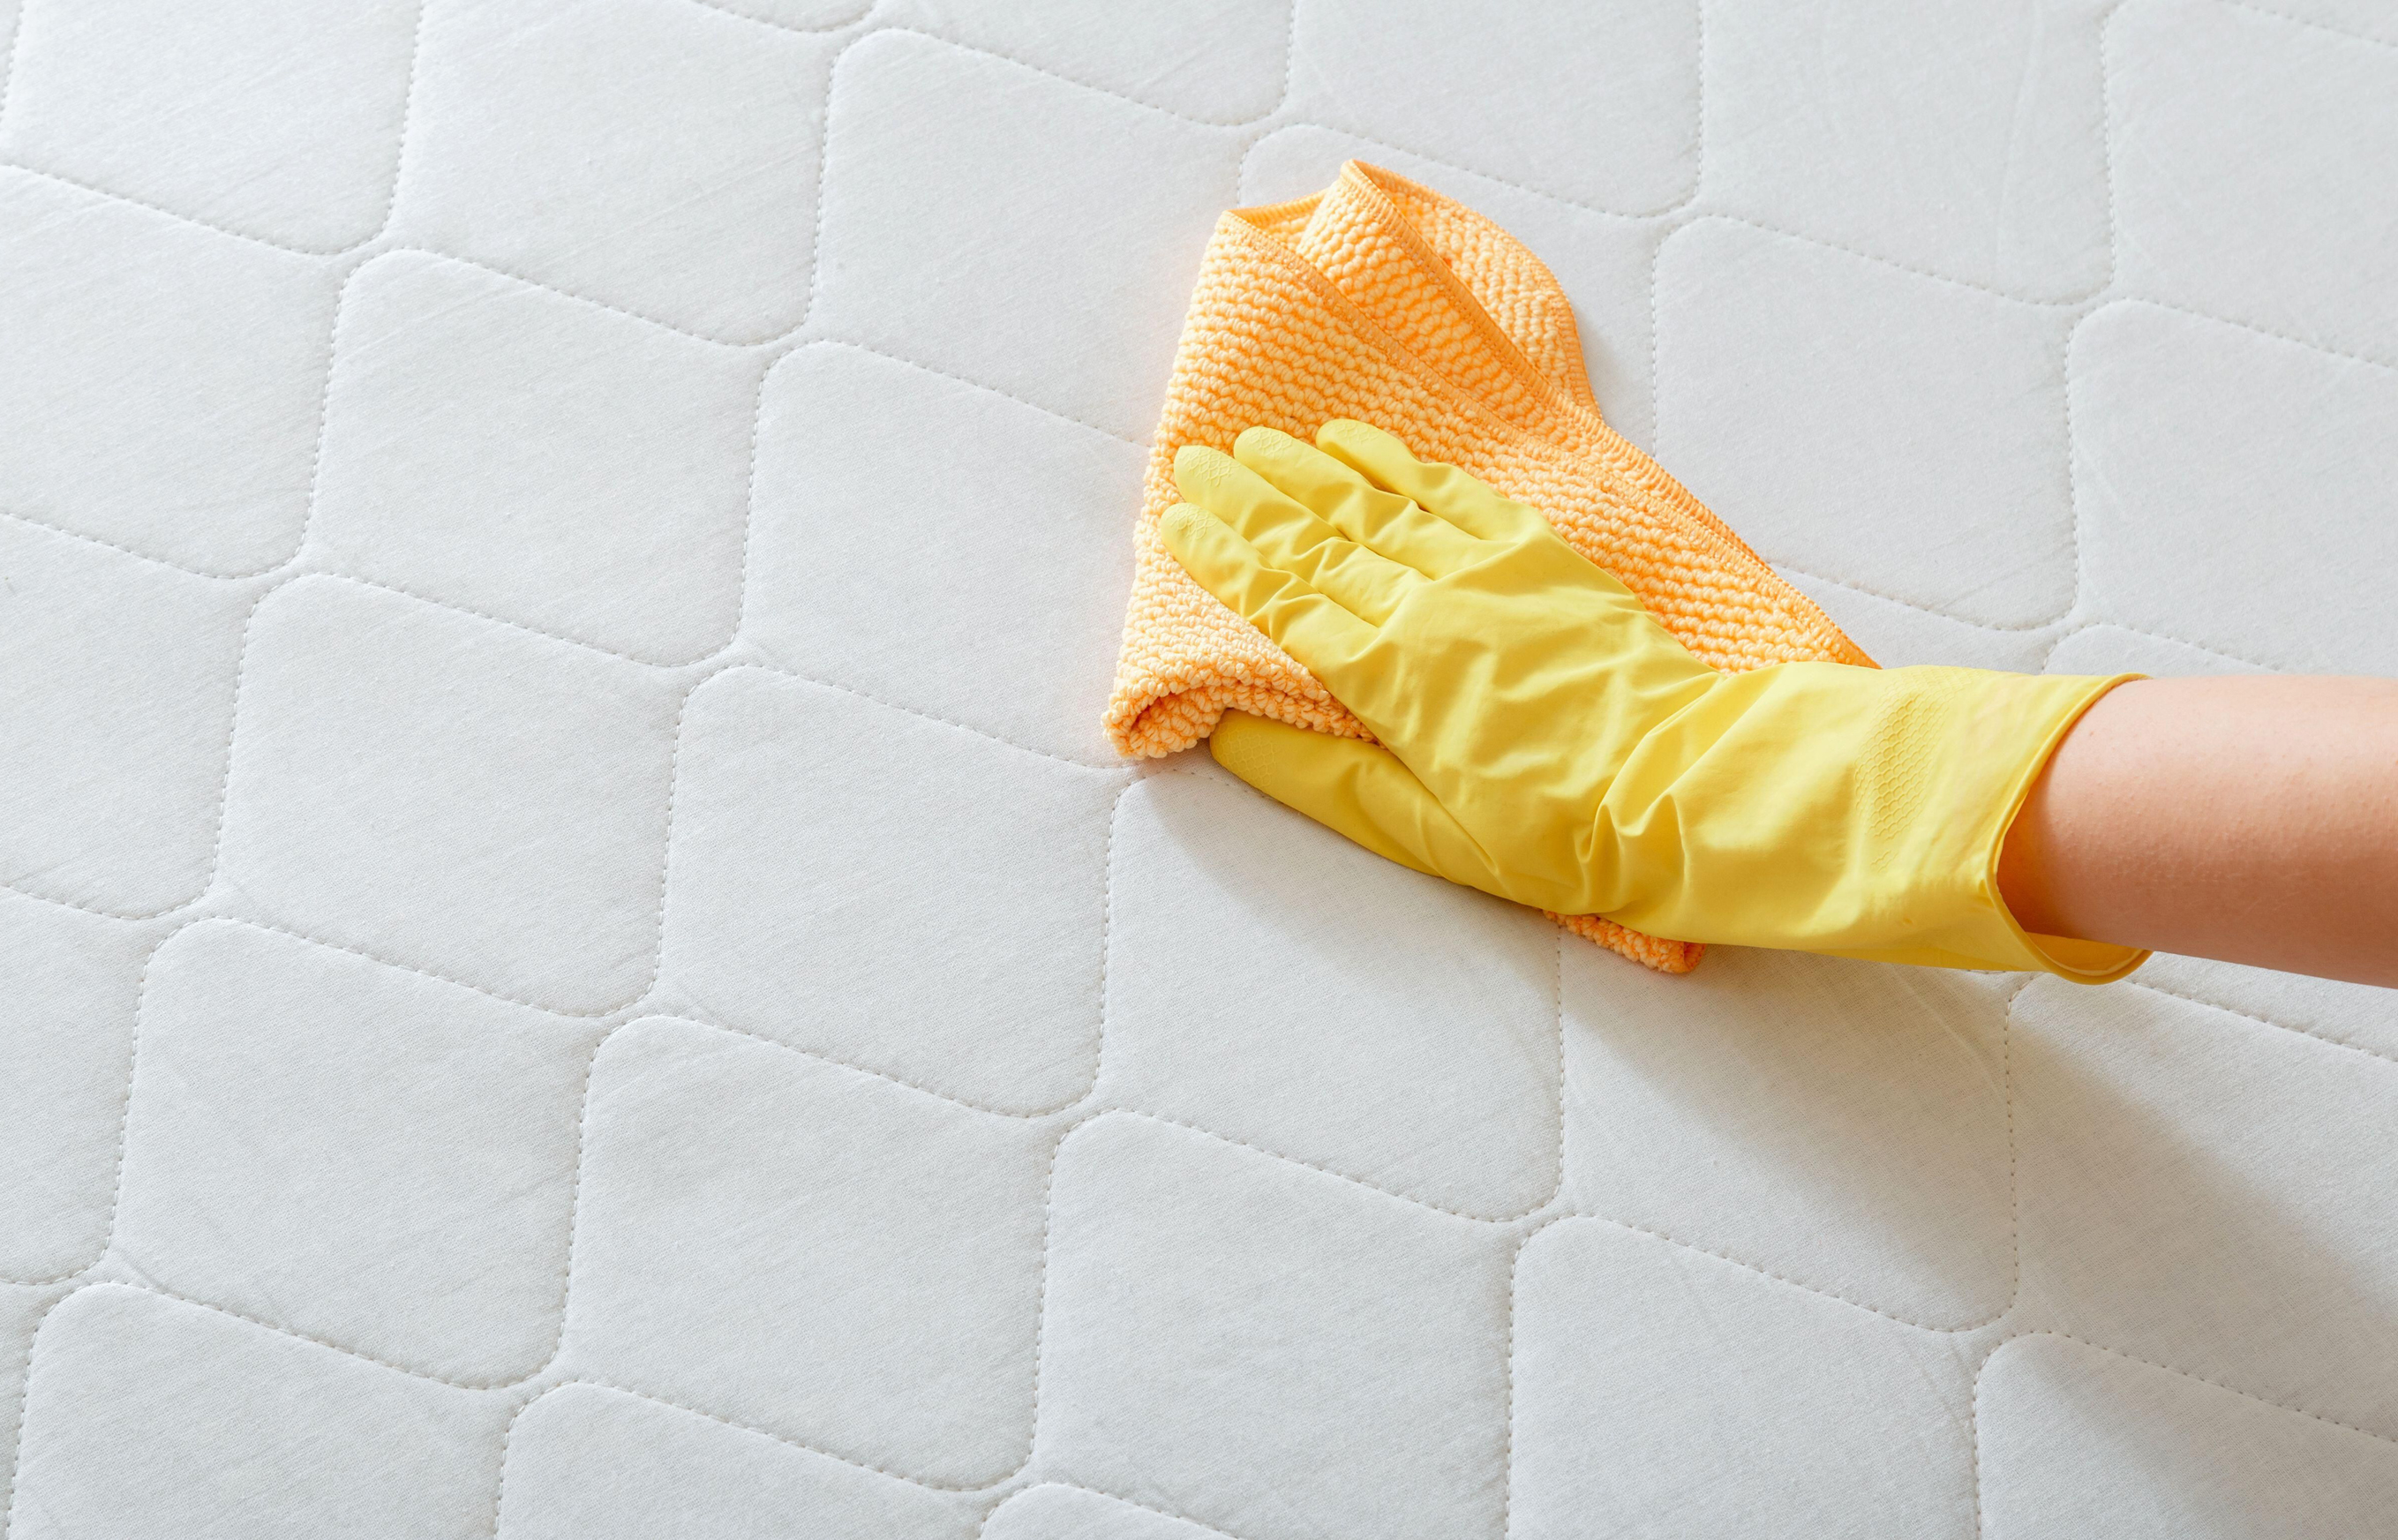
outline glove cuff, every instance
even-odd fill
[[[1915,792],[1917,830],[1907,843],[1919,845],[1910,866],[1927,880],[1906,895],[1913,934],[1886,946],[1839,950],[1845,954],[1960,967],[2042,972],[2093,985],[2121,979],[2148,960],[2146,950],[2029,932],[2011,913],[1999,885],[1999,864],[2009,831],[2057,748],[2085,712],[2115,686],[2144,676],[2028,676],[1941,669],[1891,671],[1948,676],[1932,690],[1947,699],[1893,735],[1891,754],[1924,786]]]
[[[2073,981],[2095,984],[2114,981],[2135,971],[2152,954],[2149,950],[2028,932],[2018,923],[2006,903],[1998,880],[2001,855],[2011,829],[2038,780],[2068,734],[2088,709],[2117,685],[2148,677],[2135,672],[2086,680],[2089,689],[2068,696],[2069,709],[2059,714],[2009,791],[1983,865],[1983,885],[1990,904],[2018,947],[2032,960],[2025,966]]]
[[[2041,971],[2092,983],[2118,979],[2144,962],[2146,952],[2028,933],[2007,909],[1998,886],[1998,860],[2009,828],[2059,743],[2091,704],[2134,676],[2038,676],[1950,668],[1869,669],[1800,662],[1725,677],[1701,700],[1646,735],[1604,798],[1597,828],[1594,912],[1651,934],[1683,940],[1787,948],[1875,960],[1967,968]]]

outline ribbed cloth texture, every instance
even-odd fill
[[[1618,577],[1704,662],[1729,671],[1800,659],[1871,664],[1870,658],[1654,462],[1606,426],[1590,393],[1569,302],[1547,267],[1503,230],[1463,206],[1387,171],[1352,160],[1327,192],[1294,202],[1226,212],[1210,240],[1188,312],[1150,460],[1136,537],[1138,565],[1106,726],[1120,753],[1161,757],[1196,745],[1230,708],[1344,736],[1371,736],[1307,670],[1191,579],[1157,537],[1158,517],[1179,500],[1171,477],[1175,451],[1192,442],[1227,450],[1245,428],[1260,423],[1308,439],[1330,417],[1363,419],[1393,432],[1421,458],[1457,465],[1509,496],[1543,510],[1569,543]],[[1646,936],[1596,916],[1569,916],[1559,924],[1662,972],[1687,972],[1703,948]]]

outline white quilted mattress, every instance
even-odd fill
[[[1127,768],[1099,737],[1146,443],[1195,262],[1218,209],[1317,188],[1352,155],[1430,182],[1521,235],[1573,294],[1605,409],[1883,659],[2062,669],[2398,671],[2398,19],[2376,0],[1650,0],[1610,6],[1053,0],[0,0],[0,1457],[10,1540],[310,1536],[1453,1537],[2367,1535],[2398,1532],[2398,995],[2168,958],[2103,991],[1724,950],[1677,981],[1340,844],[1191,757]]]

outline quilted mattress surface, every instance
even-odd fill
[[[1353,155],[1435,184],[1517,233],[1573,295],[1605,410],[1881,659],[2091,671],[2397,670],[2398,20],[2373,0],[1648,0],[1607,6],[1051,0],[0,0],[0,1471],[9,1540],[312,1536],[1308,1537],[2360,1535],[2398,1532],[2398,995],[2168,958],[2105,990],[1724,950],[1674,980],[1342,845],[1191,757],[1128,768],[1100,738],[1143,456],[1192,271],[1218,210],[1314,190]]]

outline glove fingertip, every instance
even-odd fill
[[[1187,500],[1172,505],[1160,515],[1159,529],[1171,544],[1177,537],[1186,537],[1197,523],[1214,517]]]
[[[1221,451],[1207,446],[1193,443],[1183,445],[1176,451],[1173,462],[1173,479],[1179,492],[1189,501],[1199,502],[1210,488],[1220,483],[1226,457]]]
[[[1234,439],[1233,450],[1233,458],[1246,465],[1251,455],[1262,451],[1270,454],[1299,443],[1291,435],[1266,425],[1256,425],[1243,430]]]
[[[1371,444],[1385,444],[1404,446],[1394,435],[1377,426],[1359,419],[1336,417],[1326,420],[1317,429],[1316,441],[1319,448],[1329,448],[1333,442],[1360,440]]]
[[[1276,750],[1305,730],[1237,709],[1227,709],[1207,739],[1211,756],[1223,767],[1245,781],[1262,790],[1265,784],[1274,780],[1282,761]]]
[[[1322,452],[1368,486],[1406,498],[1436,514],[1440,511],[1425,500],[1424,486],[1426,477],[1439,466],[1435,463],[1420,460],[1407,445],[1392,435],[1367,423],[1328,423],[1317,438]]]
[[[1230,533],[1219,519],[1201,507],[1186,502],[1175,505],[1159,517],[1158,536],[1170,554],[1195,577],[1205,580],[1207,555],[1219,542],[1219,532]]]
[[[1425,825],[1449,823],[1448,816],[1385,748],[1355,739],[1334,737],[1238,711],[1227,711],[1210,736],[1209,749],[1215,762],[1249,786],[1382,858],[1424,873],[1462,880],[1444,870],[1422,836]]]

